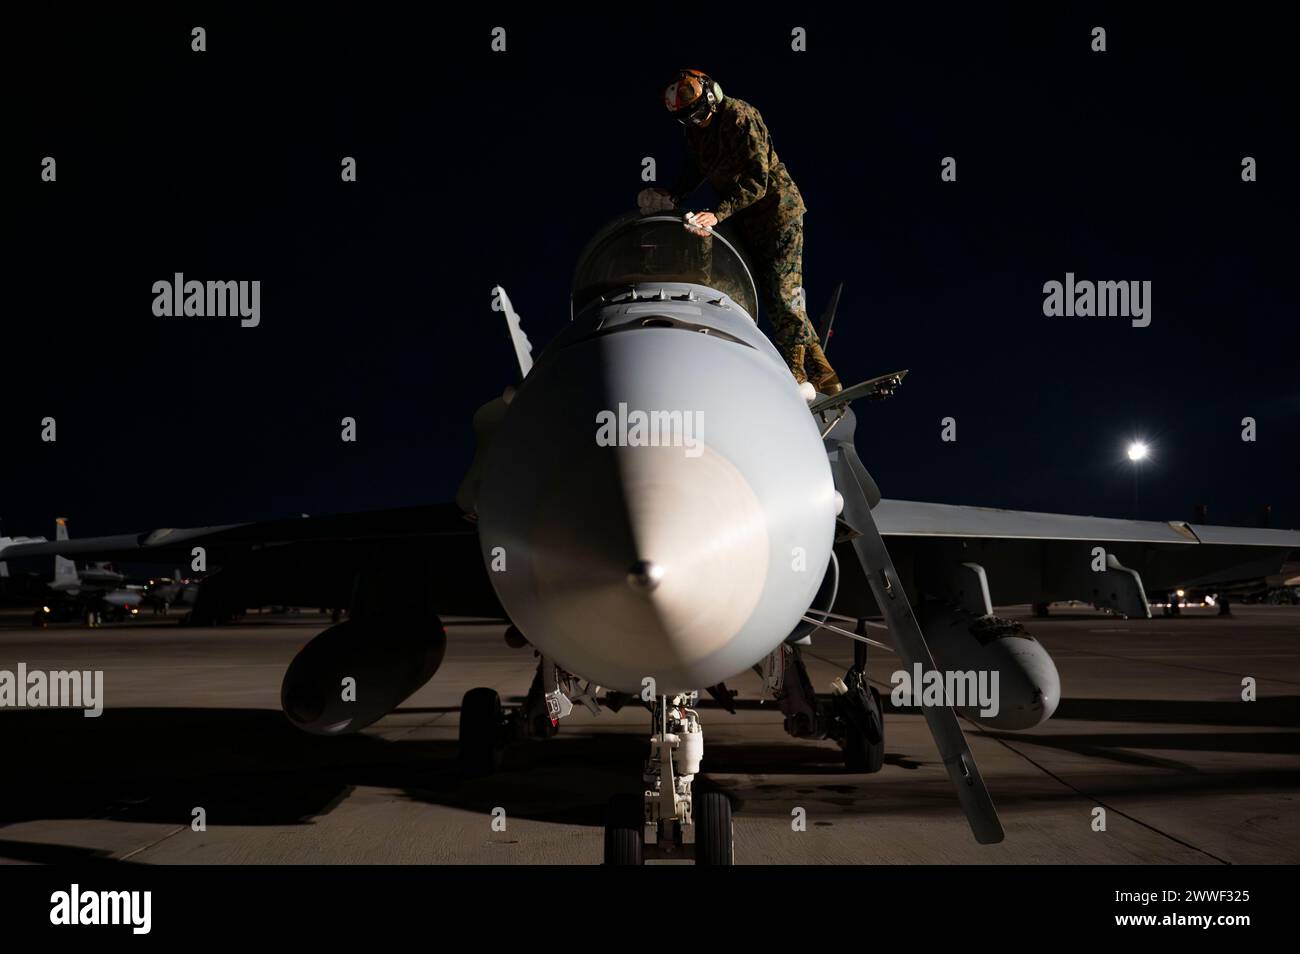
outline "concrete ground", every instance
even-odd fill
[[[447,659],[431,683],[360,736],[318,739],[291,728],[278,708],[281,676],[293,655],[329,621],[316,615],[251,616],[240,626],[194,630],[148,620],[91,630],[68,626],[32,630],[23,615],[0,617],[0,669],[103,669],[107,709],[97,720],[73,711],[0,709],[0,860],[12,862],[119,860],[153,863],[599,863],[604,805],[610,793],[636,789],[648,733],[643,709],[571,716],[554,739],[513,748],[499,776],[462,781],[456,769],[457,706],[465,689],[496,686],[507,700],[522,698],[535,669],[531,653],[507,648],[499,625],[451,625]],[[1300,607],[1237,607],[1231,619],[1194,611],[1179,618],[1129,622],[1082,610],[1028,623],[1058,663],[1065,697],[1051,722],[1022,734],[965,727],[1006,829],[1006,842],[985,848],[974,843],[920,715],[888,712],[886,766],[877,776],[846,774],[836,745],[790,740],[774,707],[757,703],[758,678],[746,674],[728,683],[740,692],[736,716],[704,701],[705,773],[737,799],[736,858],[742,864],[915,863],[1296,863],[1300,853]],[[819,636],[808,657],[814,685],[823,692],[851,659],[851,646],[835,636]],[[869,675],[884,690],[897,661],[874,650]],[[1245,676],[1258,680],[1258,702],[1240,701]],[[806,831],[792,831],[792,811],[806,811]],[[1096,807],[1105,808],[1106,831],[1092,830]],[[206,832],[190,827],[197,807],[206,813]],[[505,831],[492,829],[493,809],[504,809]]]

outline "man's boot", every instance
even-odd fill
[[[797,383],[801,385],[809,380],[804,368],[806,348],[802,345],[794,345],[784,356]]]
[[[807,367],[807,378],[819,393],[830,395],[842,391],[842,385],[836,373],[829,363],[824,352],[819,343],[815,342],[805,347],[805,360]]]

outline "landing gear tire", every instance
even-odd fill
[[[881,771],[884,761],[884,742],[883,709],[879,693],[875,687],[869,687],[868,692],[870,699],[867,715],[865,732],[858,729],[852,720],[848,720],[844,745],[845,768],[850,772],[871,774]]]
[[[643,795],[621,794],[612,797],[608,803],[604,837],[604,865],[615,866],[644,864],[644,799]]]
[[[504,714],[499,694],[494,689],[481,687],[470,690],[463,697],[460,712],[459,737],[459,758],[461,769],[465,774],[478,776],[494,774],[501,767],[504,738]]]
[[[695,861],[696,865],[729,866],[734,865],[734,834],[731,802],[723,792],[702,792],[694,794],[692,811],[695,828]]]
[[[548,711],[543,684],[543,670],[546,664],[543,660],[530,686],[529,692],[521,709],[514,716],[520,720],[518,726],[524,738],[542,740],[550,739],[558,733],[558,722],[552,720]]]
[[[554,737],[558,732],[558,724],[554,722],[545,714],[541,714],[534,718],[532,724],[532,732],[531,737],[540,740],[545,740]]]

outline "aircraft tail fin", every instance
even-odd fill
[[[830,337],[833,333],[832,327],[843,288],[842,281],[835,288],[819,323],[817,330],[817,336],[824,352],[828,350]]]
[[[76,583],[79,579],[74,561],[64,557],[55,556],[54,579],[55,583]]]
[[[502,312],[506,319],[506,328],[510,333],[510,342],[515,348],[515,360],[519,362],[519,376],[522,381],[533,368],[533,347],[524,331],[524,327],[520,320],[519,314],[510,302],[510,297],[503,288],[498,285],[493,286],[491,304],[493,311]]]
[[[493,287],[493,308],[505,314],[508,330],[520,371],[521,380],[529,373],[533,364],[531,344],[522,329],[520,316],[514,310],[505,289],[499,285]]]
[[[54,583],[76,583],[79,579],[74,561],[60,556],[54,556]],[[56,541],[67,541],[69,537],[66,518],[60,517],[56,519]]]

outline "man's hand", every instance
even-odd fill
[[[708,230],[717,225],[719,220],[713,212],[705,211],[686,214],[684,225],[691,233],[700,236],[706,236],[710,234]]]
[[[637,199],[638,207],[642,215],[648,215],[660,212],[672,211],[675,207],[675,202],[667,190],[660,188],[646,188],[639,193]]]

